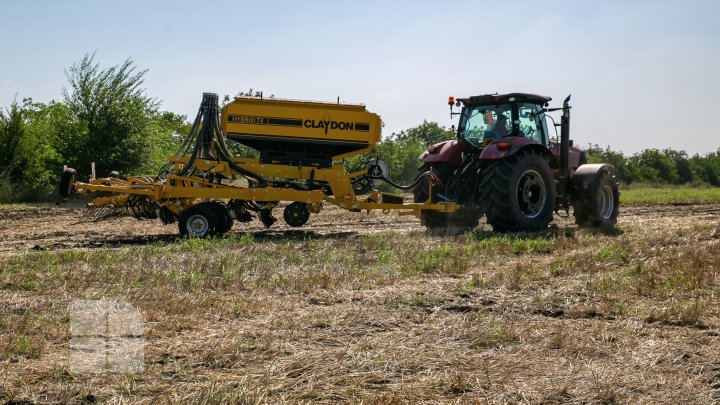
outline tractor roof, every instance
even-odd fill
[[[474,96],[467,98],[460,98],[459,101],[466,105],[489,105],[500,104],[510,102],[510,98],[515,98],[515,101],[536,104],[544,104],[550,101],[550,97],[526,93],[517,93],[499,94],[490,94]]]

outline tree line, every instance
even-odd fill
[[[42,104],[25,97],[0,112],[0,202],[53,200],[63,165],[77,168],[80,179],[90,176],[90,162],[95,162],[97,176],[106,176],[113,170],[125,175],[156,174],[189,131],[190,125],[186,116],[160,110],[159,101],[148,96],[142,86],[146,70],[139,70],[131,58],[116,66],[101,69],[93,54],[88,54],[66,71],[67,86],[62,88],[62,100]],[[619,180],[626,184],[677,185],[695,185],[720,186],[720,150],[704,155],[689,156],[683,151],[650,149],[628,156],[608,148],[591,145],[584,149],[588,162],[607,162],[614,166]],[[417,174],[419,156],[429,145],[455,137],[454,132],[435,123],[425,121],[420,125],[388,136],[374,147],[373,153],[350,158],[343,161],[350,171],[377,155],[388,165],[390,177],[401,183],[410,183]],[[256,155],[255,151],[230,142],[237,155]],[[258,95],[251,89],[238,95]]]
[[[597,145],[589,145],[584,151],[590,163],[606,162],[614,166],[617,179],[623,184],[670,185],[707,186],[720,187],[720,150],[702,155],[697,154],[690,156],[683,150],[665,149],[661,150],[654,148],[630,155],[625,155],[621,152],[615,151],[609,147],[603,148]]]
[[[67,86],[62,89],[62,100],[39,104],[28,97],[14,102],[0,114],[0,201],[9,202],[53,199],[63,165],[76,168],[80,177],[85,179],[90,173],[91,162],[95,162],[97,176],[106,176],[114,170],[124,174],[156,173],[177,146],[179,141],[189,129],[186,116],[160,110],[158,101],[146,95],[142,84],[146,70],[139,70],[130,58],[120,65],[103,69],[94,61],[95,54],[87,54],[84,58],[66,70]]]

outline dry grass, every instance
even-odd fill
[[[363,219],[333,210],[326,214],[337,226],[310,224],[313,231],[274,233],[248,228],[221,240],[179,240],[165,236],[147,244],[72,248],[53,245],[48,250],[16,252],[0,257],[0,398],[4,401],[146,403],[452,403],[667,403],[720,401],[720,206],[712,205],[679,209],[655,207],[625,208],[618,232],[607,233],[579,230],[563,219],[544,234],[493,235],[484,228],[458,238],[429,237],[407,218]],[[133,304],[145,317],[145,371],[134,374],[89,374],[72,372],[68,362],[68,304],[74,299],[117,299]]]

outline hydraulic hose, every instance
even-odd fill
[[[416,177],[411,184],[407,185],[401,185],[383,176],[369,176],[370,179],[383,181],[387,183],[393,187],[400,189],[405,190],[413,189],[419,185],[423,178],[424,173],[422,173]]]
[[[197,159],[224,160],[232,170],[252,180],[260,186],[266,186],[267,182],[264,178],[246,169],[240,167],[231,160],[233,156],[227,146],[219,124],[218,98],[216,94],[210,94],[206,93],[199,108],[198,113],[188,134],[176,151],[175,157],[188,156],[188,160],[179,174],[185,176],[195,171],[194,163]],[[163,166],[157,178],[163,178],[173,162],[169,162]],[[217,156],[213,156],[211,146],[215,149]]]

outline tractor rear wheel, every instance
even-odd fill
[[[503,159],[486,169],[481,189],[483,194],[482,202],[486,209],[487,220],[495,232],[514,231],[538,231],[546,229],[553,217],[556,195],[556,188],[552,172],[547,161],[540,155],[532,151],[521,152],[517,154]]]
[[[597,177],[581,195],[574,202],[574,213],[576,224],[582,227],[612,227],[617,223],[617,219],[619,212],[619,193],[617,181],[609,172],[600,172]]]
[[[459,210],[449,213],[426,210],[421,212],[421,222],[426,228],[431,235],[442,236],[452,236],[461,234],[477,227],[483,212],[475,208],[463,206]],[[450,165],[443,163],[424,166],[420,169],[429,179],[431,167],[434,175],[438,176],[442,182],[443,186],[447,185],[452,177],[454,169]],[[423,179],[414,191],[414,203],[423,203],[427,201],[430,195],[428,179]],[[432,203],[438,201],[437,194],[438,190],[433,187]]]
[[[216,208],[212,203],[201,203],[190,207],[181,212],[179,216],[179,231],[181,236],[187,236],[195,238],[202,238],[220,235],[220,229],[225,225],[221,225],[222,221]]]

